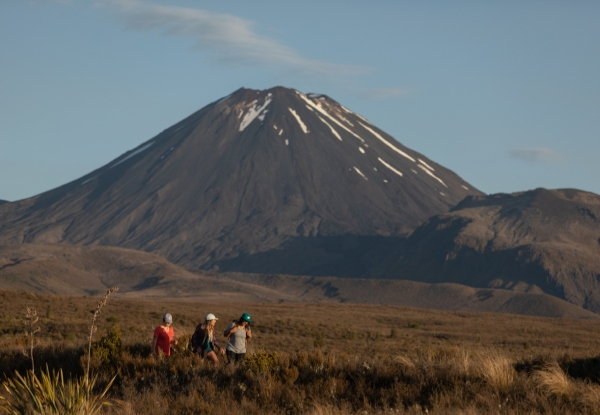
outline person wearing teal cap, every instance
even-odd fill
[[[228,364],[232,362],[240,362],[245,358],[246,352],[246,344],[252,337],[250,325],[252,324],[252,320],[250,314],[244,312],[239,319],[231,322],[224,332],[224,336],[228,338],[228,341],[226,347],[226,353],[228,360]]]

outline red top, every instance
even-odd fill
[[[158,353],[158,350],[161,350],[166,356],[170,356],[170,345],[174,336],[174,331],[173,327],[169,326],[167,330],[161,326],[159,326],[155,329],[154,336],[157,339],[156,344],[156,348],[155,353]]]

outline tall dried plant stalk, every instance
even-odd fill
[[[35,340],[35,334],[41,331],[40,327],[36,325],[40,318],[37,315],[37,311],[35,307],[27,307],[26,319],[25,322],[26,328],[25,337],[28,338],[28,350],[23,348],[23,354],[31,359],[31,363],[32,367],[31,369],[32,375],[35,371],[35,368],[33,352],[34,348],[37,344]]]
[[[92,323],[90,327],[89,337],[88,342],[88,355],[86,373],[86,385],[89,384],[89,378],[91,355],[91,349],[93,334],[97,329],[96,324],[97,319],[100,314],[101,310],[106,304],[109,296],[114,292],[118,291],[118,287],[112,287],[108,289],[106,294],[105,294],[97,305],[92,318]]]

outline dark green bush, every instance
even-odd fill
[[[98,340],[92,343],[92,355],[95,361],[101,366],[117,367],[121,361],[122,355],[122,333],[120,327],[117,325],[113,325],[108,329],[106,334]]]

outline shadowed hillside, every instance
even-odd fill
[[[553,317],[598,318],[597,315],[551,296],[539,293],[518,293],[497,289],[478,289],[456,284],[429,284],[405,281],[324,277],[303,277],[280,275],[198,272],[192,273],[157,256],[137,251],[108,247],[85,247],[61,245],[41,245],[27,244],[0,248],[0,288],[6,290],[21,290],[29,292],[80,295],[96,295],[115,285],[120,287],[118,297],[146,299],[176,298],[180,301],[195,301],[229,303],[236,302],[323,302],[405,306],[446,310],[480,311]]]
[[[257,285],[252,286],[239,282],[230,282],[205,273],[193,273],[173,264],[159,256],[138,251],[111,247],[88,247],[64,245],[47,245],[26,244],[10,246],[0,246],[0,288],[6,290],[22,290],[27,292],[78,295],[97,295],[105,292],[107,288],[116,285],[120,287],[119,295],[133,298],[140,297],[178,298],[183,297],[206,300],[239,301],[276,301],[282,298],[293,299],[285,294]]]
[[[477,287],[502,288],[520,292],[546,293],[593,311],[600,312],[600,195],[571,189],[555,190],[537,189],[529,192],[466,198],[450,212],[433,217],[415,231],[387,261],[369,275],[378,278],[401,278],[430,283],[450,282]]]

